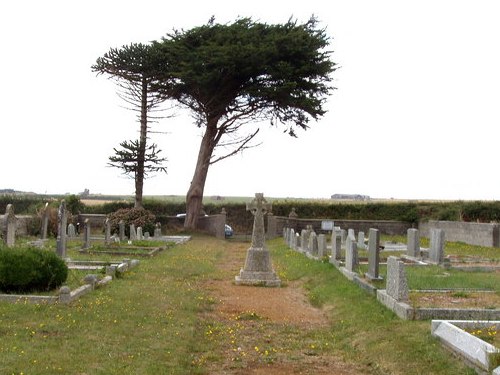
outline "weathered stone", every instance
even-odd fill
[[[158,238],[162,237],[161,228],[161,223],[159,222],[157,222],[155,226],[154,234],[154,238]]]
[[[358,264],[358,255],[357,244],[355,238],[352,236],[348,236],[346,240],[346,251],[345,268],[350,272],[355,272],[355,269]]]
[[[137,240],[142,240],[144,239],[143,234],[143,232],[142,227],[138,227],[137,230]]]
[[[119,239],[120,241],[124,241],[125,239],[125,224],[123,220],[120,220],[119,223]]]
[[[89,219],[87,217],[84,222],[84,230],[83,245],[83,249],[87,249],[91,247],[91,238],[90,240],[91,234],[91,227]]]
[[[58,212],[58,233],[56,243],[57,250],[57,254],[62,258],[66,258],[66,240],[67,214],[66,205],[64,200],[62,200],[59,207]]]
[[[308,252],[312,255],[315,256],[319,255],[318,254],[318,243],[317,236],[315,232],[311,232],[309,236]]]
[[[135,226],[134,224],[130,224],[130,237],[129,235],[130,240],[137,240],[137,235],[136,231]]]
[[[5,220],[5,224],[4,241],[7,247],[13,247],[15,244],[15,236],[17,224],[17,220],[14,213],[14,209],[12,204],[8,204],[6,207],[6,211],[4,219]]]
[[[41,215],[42,217],[41,236],[42,239],[47,239],[48,227],[49,218],[48,205],[48,201],[45,205]]]
[[[359,231],[358,233],[357,242],[357,247],[360,249],[365,249],[365,235],[363,231]]]
[[[393,256],[389,256],[387,262],[387,272],[386,293],[397,301],[401,301],[403,302],[408,300],[408,296],[409,294],[407,280],[404,264],[399,258]]]
[[[409,228],[407,231],[407,255],[413,257],[420,257],[420,239],[419,230],[414,228]]]
[[[74,224],[70,223],[67,228],[67,234],[68,238],[75,238],[76,236],[76,230]]]
[[[444,258],[444,254],[445,234],[443,230],[441,229],[432,228],[430,231],[430,240],[429,257],[430,261],[438,264],[442,263]]]
[[[109,219],[110,218],[106,218],[105,223],[105,240],[104,238],[105,245],[109,245],[111,242],[111,223]]]
[[[262,193],[256,193],[255,198],[251,203],[247,204],[247,208],[254,216],[254,220],[251,246],[248,250],[244,268],[240,270],[240,274],[234,278],[237,285],[253,285],[280,286],[281,282],[274,271],[272,267],[269,251],[266,247],[265,242],[264,215],[271,209],[271,205],[264,198]]]
[[[318,258],[323,258],[323,257],[326,253],[326,238],[324,234],[320,234],[317,236],[318,248]]]
[[[366,274],[366,278],[373,280],[380,280],[381,278],[379,275],[379,267],[380,235],[379,230],[371,228],[369,229],[368,252],[368,260],[369,264],[368,267],[368,271]]]

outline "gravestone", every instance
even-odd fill
[[[346,240],[346,246],[345,267],[348,271],[353,272],[355,272],[355,268],[358,264],[358,253],[356,240],[354,236],[348,236]]]
[[[41,234],[41,238],[42,240],[47,239],[48,228],[49,216],[48,206],[48,202],[47,202],[44,207],[44,208],[42,212],[42,221]]]
[[[75,238],[76,236],[76,230],[74,224],[70,223],[68,226],[67,231],[67,237],[70,238]]]
[[[430,261],[439,264],[443,263],[444,257],[444,252],[445,234],[442,229],[432,228],[430,231],[430,240],[429,257]]]
[[[314,231],[310,233],[308,243],[308,253],[309,253],[313,256],[317,256],[318,252],[318,242],[316,233]]]
[[[261,285],[275,287],[279,287],[282,283],[272,268],[270,255],[265,243],[264,215],[271,209],[271,205],[264,198],[262,193],[256,193],[253,201],[247,204],[247,208],[254,216],[254,220],[251,246],[248,250],[244,268],[240,270],[240,274],[234,278],[237,285]]]
[[[111,242],[111,223],[109,219],[110,218],[106,218],[105,223],[105,240],[104,238],[105,245],[109,245]]]
[[[307,231],[306,229],[302,229],[300,239],[300,251],[302,252],[306,252],[307,250]]]
[[[56,247],[57,255],[62,258],[66,258],[66,239],[67,215],[66,204],[64,200],[62,200],[59,207],[58,212],[58,231],[56,243]]]
[[[6,207],[6,212],[4,218],[5,222],[4,241],[7,247],[13,247],[15,244],[15,235],[17,223],[16,224],[17,220],[14,213],[14,209],[12,204],[8,204]]]
[[[123,220],[120,220],[119,223],[119,239],[120,241],[124,241],[125,239],[125,224]]]
[[[158,238],[162,237],[161,228],[161,224],[162,223],[158,222],[155,224],[154,237],[154,238]]]
[[[369,228],[368,251],[368,271],[365,275],[368,279],[373,280],[379,280],[383,279],[379,276],[379,265],[380,257],[379,259],[380,243],[380,234],[378,229]]]
[[[387,262],[387,271],[386,294],[398,301],[404,302],[408,300],[408,296],[409,294],[407,280],[404,264],[399,258],[393,256],[389,256]]]
[[[420,257],[420,241],[419,230],[414,228],[409,228],[407,231],[407,255],[413,257]]]
[[[336,230],[334,230],[332,234],[332,251],[331,256],[330,263],[333,263],[335,261],[339,261],[341,258],[341,241],[342,243],[341,235],[340,231]]]
[[[326,238],[324,234],[319,234],[317,238],[318,246],[318,258],[322,259],[325,256],[326,252]]]
[[[137,240],[137,235],[136,231],[135,226],[134,224],[130,224],[130,228],[129,226],[130,231],[130,235],[129,237],[131,241],[133,240]]]
[[[365,238],[363,230],[358,232],[357,247],[360,249],[365,249]]]
[[[91,227],[89,219],[87,217],[84,222],[84,229],[83,227],[84,232],[83,245],[83,249],[87,249],[91,247],[90,243]]]
[[[296,238],[294,229],[293,228],[290,230],[289,247],[293,249],[295,248],[295,238]]]
[[[141,240],[145,239],[143,237],[143,231],[142,227],[138,227],[137,230],[137,240]]]
[[[345,229],[341,229],[340,233],[341,237],[341,244],[345,244],[346,242],[346,240],[347,234]]]

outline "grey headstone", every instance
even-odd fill
[[[346,243],[347,233],[344,229],[341,229],[341,244],[345,244]]]
[[[130,224],[130,240],[137,240],[137,235],[136,231],[135,226],[134,224]]]
[[[144,238],[145,240],[149,240],[150,238],[150,233],[149,232],[145,232],[144,234]]]
[[[429,258],[431,262],[439,263],[439,264],[443,262],[444,256],[445,232],[441,229],[431,228],[430,233],[430,239]]]
[[[155,226],[154,235],[155,238],[159,238],[162,237],[161,228],[161,223],[159,222],[157,222]]]
[[[137,230],[137,240],[141,240],[145,239],[143,237],[143,232],[142,227],[138,227]]]
[[[315,232],[311,232],[310,236],[309,234],[309,239],[308,252],[314,256],[317,256],[318,252],[318,243],[317,236]]]
[[[83,244],[83,248],[86,249],[90,248],[91,246],[91,242],[90,238],[91,234],[91,227],[89,219],[87,217],[84,222],[84,226],[83,231],[84,229]]]
[[[111,242],[111,223],[109,219],[110,218],[106,218],[105,223],[105,240],[104,238],[105,245],[109,245]]]
[[[352,236],[348,236],[346,240],[346,254],[345,267],[348,271],[353,272],[355,272],[355,269],[358,264],[358,255],[357,244],[355,240]]]
[[[42,212],[42,219],[41,238],[43,239],[47,239],[48,227],[49,217],[48,206],[48,202],[47,202]]]
[[[413,257],[419,257],[420,255],[420,239],[419,230],[414,228],[409,228],[407,231],[407,255]]]
[[[380,235],[379,230],[377,229],[369,228],[368,255],[368,261],[369,263],[368,268],[368,272],[365,276],[369,279],[376,280],[382,279],[379,276],[379,267]]]
[[[290,237],[288,243],[289,243],[289,247],[293,249],[295,246],[296,237],[295,234],[295,230],[292,228],[291,227],[290,233]]]
[[[318,246],[318,256],[320,259],[324,257],[326,253],[326,238],[324,234],[319,234],[317,238]]]
[[[15,244],[15,236],[17,224],[17,220],[14,213],[14,209],[12,204],[8,204],[6,207],[6,211],[4,219],[6,223],[5,222],[5,227],[4,240],[7,247],[13,247]]]
[[[120,220],[119,225],[119,237],[120,241],[124,241],[125,239],[125,224],[123,220]]]
[[[407,279],[404,264],[399,258],[393,256],[389,256],[387,262],[387,274],[386,293],[393,298],[398,301],[407,301],[409,295]]]
[[[62,200],[58,210],[58,233],[56,242],[57,246],[57,254],[62,258],[66,258],[66,240],[67,214],[66,205],[64,200]]]
[[[336,261],[341,259],[341,246],[342,240],[340,231],[335,230],[332,234],[332,260]]]
[[[365,239],[365,235],[363,231],[359,231],[358,233],[357,244],[358,248],[361,249],[365,249],[365,242],[364,244]]]
[[[76,236],[76,230],[74,224],[70,223],[71,224],[68,224],[67,232],[67,236],[70,238],[75,238]]]
[[[302,229],[301,234],[301,242],[300,247],[302,252],[307,252],[308,247],[307,238],[307,231],[306,229]]]

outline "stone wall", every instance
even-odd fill
[[[360,231],[368,233],[370,228],[377,229],[379,230],[381,234],[394,235],[406,235],[407,229],[412,228],[412,224],[410,223],[399,221],[373,220],[352,220],[318,219],[304,219],[273,216],[268,218],[268,232],[270,229],[276,231],[275,235],[281,235],[284,227],[289,227],[294,229],[296,233],[300,233],[301,230],[306,228],[307,225],[311,225],[316,233],[325,233],[329,232],[321,230],[322,222],[326,220],[334,221],[334,225],[346,230],[349,229],[353,229],[356,233]],[[273,233],[268,233],[268,234],[268,238],[273,238]]]
[[[477,223],[467,222],[437,221],[429,221],[419,223],[420,236],[425,237],[429,237],[430,229],[434,228],[439,229],[443,229],[445,233],[445,241],[453,241],[462,242],[473,245],[492,247],[500,247],[500,224]]]
[[[201,217],[199,219],[198,225],[200,230],[202,230],[218,238],[225,238],[225,234],[226,214],[216,214],[218,215],[213,215]]]

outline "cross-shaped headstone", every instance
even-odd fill
[[[248,210],[254,215],[254,220],[252,238],[252,248],[264,248],[265,242],[264,216],[267,212],[271,210],[272,204],[267,202],[264,198],[263,193],[256,193],[254,198],[251,203],[247,203],[246,208]]]

